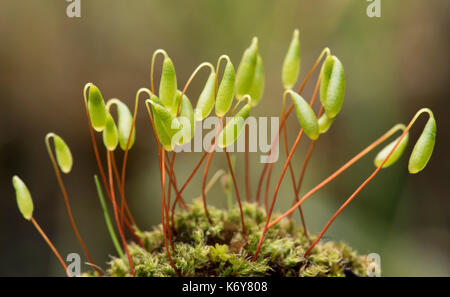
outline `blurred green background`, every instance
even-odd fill
[[[380,253],[383,274],[389,276],[411,276],[450,275],[450,198],[448,170],[450,166],[448,129],[449,91],[449,1],[439,0],[382,1],[381,18],[369,18],[366,14],[367,2],[362,0],[282,1],[215,0],[201,1],[126,1],[112,0],[82,1],[82,15],[80,19],[66,17],[67,1],[1,1],[0,8],[0,190],[0,276],[21,276],[64,275],[56,259],[31,224],[23,219],[17,209],[10,177],[15,173],[24,179],[33,195],[35,206],[35,217],[64,256],[71,252],[81,252],[68,222],[61,195],[44,146],[44,135],[50,130],[62,136],[71,147],[75,161],[73,171],[64,179],[70,195],[73,212],[81,233],[97,264],[104,268],[114,249],[108,236],[92,177],[97,171],[82,101],[82,88],[88,80],[99,86],[105,98],[118,97],[132,106],[136,91],[141,87],[149,87],[150,56],[155,49],[164,48],[174,60],[180,85],[184,84],[195,67],[203,61],[215,62],[221,54],[228,54],[236,66],[253,36],[258,36],[266,71],[266,91],[261,103],[252,113],[256,116],[278,116],[281,108],[281,66],[293,29],[300,28],[302,53],[302,79],[322,49],[327,46],[340,58],[346,70],[347,88],[344,108],[329,132],[317,144],[302,191],[311,188],[397,122],[407,123],[418,109],[427,106],[435,112],[439,129],[435,152],[427,168],[420,174],[413,176],[407,174],[407,156],[394,166],[381,172],[343,213],[325,235],[327,239],[346,241],[361,253]],[[155,141],[142,105],[137,124],[137,140],[129,159],[126,191],[130,206],[141,229],[149,229],[160,221],[160,188]],[[318,232],[339,206],[374,169],[371,154],[303,205],[310,231]],[[184,180],[202,154],[186,153],[177,157],[178,180]],[[293,199],[289,176],[282,185],[276,210],[286,210]],[[226,197],[218,184],[207,197],[210,204],[226,207]],[[194,103],[207,76],[205,70],[187,92]],[[251,154],[253,195],[259,176],[259,154]],[[196,177],[183,196],[192,197],[200,196],[201,177]],[[294,158],[294,168],[299,168],[310,141],[303,141]],[[237,153],[237,172],[242,194],[244,177],[243,154]],[[218,153],[213,160],[211,173],[226,166],[226,158]],[[289,122],[291,144],[300,127],[292,117]],[[425,121],[423,116],[412,131],[411,139],[415,142]],[[312,82],[305,91],[305,98],[312,94]],[[279,161],[275,167],[276,177],[280,171],[283,161]]]

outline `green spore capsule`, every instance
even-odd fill
[[[251,99],[251,103],[252,107],[257,105],[262,97],[264,91],[265,81],[265,77],[264,68],[261,56],[259,55],[258,54],[254,77],[253,80],[252,85],[248,93],[250,95]]]
[[[162,71],[159,89],[159,97],[164,107],[165,107],[174,115],[176,115],[178,106],[176,104],[177,82],[175,69],[172,60],[166,55],[165,55],[163,63]]]
[[[383,168],[389,167],[393,164],[401,157],[407,146],[409,137],[409,136],[408,132],[403,138],[397,147],[382,167]],[[374,165],[378,168],[392,150],[398,141],[400,137],[391,142],[381,150],[377,155],[374,160]]]
[[[247,103],[232,119],[228,121],[228,122],[224,128],[221,132],[218,137],[218,146],[222,148],[226,147],[235,142],[236,140],[242,132],[246,121],[250,114],[251,104]]]
[[[292,39],[283,63],[282,72],[282,81],[284,89],[289,89],[293,87],[297,80],[298,76],[300,72],[300,47],[299,34],[299,30],[296,29],[293,34]]]
[[[66,143],[62,138],[55,134],[52,134],[54,142],[56,158],[58,165],[63,173],[67,174],[71,171],[73,164],[73,160],[72,155],[70,149]]]
[[[244,53],[238,68],[236,75],[236,96],[238,100],[241,100],[246,93],[247,95],[252,85],[254,75],[257,61],[258,53],[258,38],[254,37],[250,46],[250,47],[246,49]]]
[[[334,118],[328,118],[328,117],[325,112],[318,120],[319,128],[319,133],[322,134],[327,132],[331,126],[334,120]]]
[[[178,132],[181,126],[178,120],[168,109],[161,105],[155,102],[153,99],[156,96],[152,96],[152,99],[148,100],[152,106],[154,122],[158,138],[161,144],[166,151],[172,151],[177,143],[173,143],[172,139],[174,135]]]
[[[131,112],[126,104],[117,99],[115,102],[117,106],[118,118],[118,126],[119,144],[122,150],[125,151],[127,147],[129,137],[133,121],[133,118]],[[135,138],[136,127],[134,127],[129,142],[128,149],[130,150],[134,144]]]
[[[200,95],[196,106],[195,117],[195,121],[201,121],[207,117],[208,117],[212,110],[214,106],[215,100],[215,72],[211,71],[207,81]]]
[[[229,110],[231,106],[233,100],[234,94],[235,74],[235,70],[233,64],[228,59],[223,75],[221,82],[218,89],[217,94],[215,106],[215,112],[218,117],[223,117]]]
[[[101,132],[105,128],[106,122],[106,113],[105,103],[101,93],[99,89],[95,85],[91,85],[89,88],[88,104],[88,108],[92,126],[97,132]]]
[[[326,113],[329,118],[334,118],[340,111],[342,107],[344,98],[345,90],[345,76],[343,66],[337,57],[333,56],[328,56],[325,61],[322,68],[322,79],[320,89],[320,97]]]
[[[30,193],[27,187],[23,181],[17,176],[15,175],[12,179],[12,183],[15,190],[17,203],[19,209],[21,213],[26,220],[30,220],[32,217],[34,208],[32,198]]]
[[[118,130],[115,123],[113,118],[110,113],[107,114],[106,125],[102,135],[103,137],[103,141],[105,146],[109,151],[113,151],[115,150],[117,146],[119,141]]]
[[[430,117],[426,124],[424,129],[421,135],[417,141],[410,156],[408,168],[410,173],[413,174],[417,173],[424,169],[428,162],[431,156],[435,145],[436,133],[437,128],[435,119],[430,110]]]
[[[287,93],[290,94],[295,108],[298,121],[300,125],[304,130],[305,134],[312,140],[318,139],[319,135],[319,126],[317,118],[313,110],[309,104],[298,94],[292,91],[293,90],[288,90]]]
[[[183,135],[188,135],[188,137],[183,137],[178,145],[182,145],[187,143],[193,138],[195,129],[194,114],[193,108],[191,103],[187,96],[184,93],[183,96],[180,107],[180,111],[179,118],[181,118],[180,122],[181,128]],[[177,91],[177,105],[181,95],[181,91]],[[185,123],[186,120],[186,125]]]

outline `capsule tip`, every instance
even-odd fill
[[[256,46],[257,48],[258,44],[258,37],[254,36],[256,37],[253,37],[252,42],[252,46]]]

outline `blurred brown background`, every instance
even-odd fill
[[[180,85],[185,83],[194,68],[203,61],[215,62],[222,53],[229,54],[237,68],[241,55],[253,36],[258,36],[266,70],[266,91],[261,103],[252,113],[257,116],[277,116],[281,106],[280,67],[294,28],[301,29],[302,79],[322,49],[327,45],[344,64],[347,80],[346,98],[343,110],[331,129],[318,143],[302,191],[308,190],[397,122],[407,123],[420,107],[430,107],[435,113],[439,129],[435,152],[427,168],[416,176],[408,175],[406,155],[394,166],[383,171],[342,214],[326,234],[327,238],[346,241],[361,253],[380,253],[383,274],[389,276],[450,275],[449,160],[448,118],[446,114],[449,108],[449,1],[437,0],[382,1],[381,18],[369,18],[366,14],[367,1],[260,1],[220,0],[198,1],[124,1],[112,0],[82,1],[82,15],[80,19],[66,17],[67,1],[1,1],[0,8],[0,197],[0,276],[64,275],[56,259],[31,225],[23,219],[17,209],[10,177],[16,173],[27,183],[34,198],[35,216],[63,255],[81,251],[70,228],[61,197],[44,144],[45,133],[52,131],[62,136],[71,147],[75,161],[73,172],[64,177],[78,226],[97,263],[104,268],[114,249],[108,236],[92,177],[97,172],[82,100],[82,88],[88,80],[98,85],[105,98],[117,97],[132,105],[137,88],[149,86],[149,67],[152,52],[158,48],[166,49],[174,61]],[[137,125],[137,141],[130,155],[127,180],[127,197],[140,227],[147,230],[160,221],[160,185],[155,144],[146,115],[142,108]],[[304,208],[310,231],[318,232],[343,201],[373,171],[373,153],[306,203]],[[180,180],[185,180],[201,154],[179,154],[176,165]],[[286,209],[292,200],[290,180],[286,177],[276,207],[280,210]],[[211,204],[225,208],[226,197],[217,185],[208,197]],[[188,94],[194,103],[206,76],[206,70],[193,84]],[[199,176],[185,192],[185,198],[200,195]],[[308,144],[305,140],[294,157],[295,168],[299,168]],[[227,166],[224,157],[218,154],[214,159],[211,172]],[[413,130],[411,139],[415,141],[425,122],[425,116]],[[300,127],[292,118],[289,125],[292,141]],[[238,154],[237,172],[243,182],[242,155]],[[260,171],[257,154],[252,157],[252,172]],[[254,194],[259,173],[251,176]],[[275,169],[278,173],[283,162],[279,161]],[[311,83],[305,94],[310,97]]]

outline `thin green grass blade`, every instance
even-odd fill
[[[104,214],[106,224],[112,240],[117,252],[120,256],[121,258],[124,257],[124,254],[117,238],[109,215],[107,207],[101,188],[97,175],[94,175],[95,184],[96,184],[97,191],[101,204]]]

